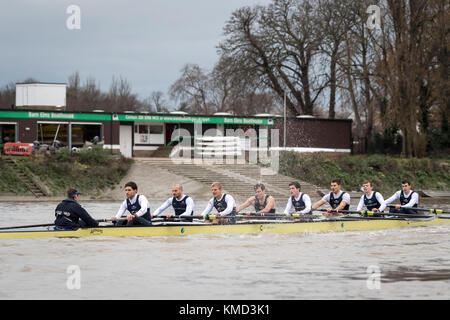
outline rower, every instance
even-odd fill
[[[175,217],[176,216],[181,218],[181,221],[188,221],[192,222],[192,218],[185,218],[193,215],[194,203],[193,199],[189,196],[183,194],[183,188],[181,184],[177,184],[172,187],[172,193],[173,197],[170,198],[161,205],[154,213],[152,217],[156,217],[169,207],[172,206],[175,212]],[[167,214],[166,218],[170,219],[174,216],[173,214]]]
[[[350,204],[350,196],[348,193],[341,190],[341,183],[340,179],[333,179],[331,182],[331,192],[323,197],[322,199],[315,203],[312,207],[313,211],[324,204],[328,202],[332,208],[328,208],[325,215],[339,215],[337,216],[344,215],[338,210],[349,210]]]
[[[81,227],[98,227],[98,222],[92,218],[86,210],[78,203],[81,193],[77,190],[71,187],[67,192],[67,199],[63,200],[55,209],[55,229],[60,230],[75,230]]]
[[[359,203],[357,207],[357,211],[361,211],[365,206],[367,210],[375,212],[383,212],[386,207],[383,196],[378,192],[373,190],[373,183],[367,180],[363,182],[363,187],[364,195],[360,199]]]
[[[147,199],[143,194],[137,194],[138,188],[135,182],[129,182],[125,184],[125,189],[126,199],[124,200],[115,217],[112,217],[113,223],[116,222],[119,227],[124,225],[128,226],[143,225],[147,226],[151,225],[150,207]],[[114,221],[123,217],[126,217],[126,221]],[[128,209],[129,214],[125,215],[125,213]]]
[[[266,213],[275,214],[275,199],[271,196],[266,193],[264,184],[259,183],[254,186],[255,196],[253,196],[248,199],[244,203],[237,207],[236,211],[239,212],[244,209],[252,205],[255,209],[255,213],[248,212],[245,214],[250,215],[263,215]]]
[[[213,182],[211,186],[211,190],[214,197],[209,201],[207,206],[202,213],[202,216],[209,215],[214,207],[216,209],[219,216],[228,216],[232,217],[232,216],[236,215],[236,206],[234,198],[228,194],[224,194],[222,184],[219,182]],[[214,224],[219,224],[217,223],[225,224],[229,222],[231,223],[235,223],[234,217],[229,219],[215,219],[211,221]],[[208,219],[206,221],[210,222]]]
[[[417,192],[411,190],[411,182],[408,180],[403,180],[401,185],[402,189],[396,192],[395,194],[385,201],[385,204],[388,205],[398,199],[400,200],[400,204],[396,204],[395,207],[390,207],[389,213],[394,213],[417,214],[416,210],[410,208],[417,208],[419,200],[419,196]]]
[[[290,214],[291,209],[294,208],[294,212],[297,214],[312,214],[311,208],[311,200],[309,196],[301,191],[301,186],[299,182],[296,181],[289,184],[289,188],[291,196],[288,200],[284,213],[287,215]]]

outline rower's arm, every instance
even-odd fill
[[[336,210],[342,210],[348,205],[350,205],[351,201],[350,196],[346,191],[342,197],[342,201],[340,203],[336,208]]]
[[[406,204],[401,207],[404,208],[411,208],[416,204],[418,204],[419,196],[418,198],[418,193],[416,192],[414,192],[412,196],[410,201]]]
[[[165,202],[158,208],[157,209],[153,214],[153,216],[157,216],[170,206],[172,204],[171,200],[173,199],[171,198],[170,198]]]
[[[357,211],[361,211],[363,209],[364,205],[364,195],[362,196],[361,197],[357,207]]]
[[[147,211],[149,207],[149,203],[145,196],[141,195],[139,197],[139,203],[141,207],[141,208],[137,213],[136,211],[136,216],[139,217],[143,216]]]
[[[213,199],[211,199],[208,203],[207,207],[204,210],[201,215],[205,215],[210,213],[213,207]]]
[[[284,214],[289,214],[292,206],[292,203],[291,198],[289,198],[285,209],[284,212]]]
[[[302,214],[310,213],[312,208],[312,206],[310,197],[306,194],[305,193],[303,197],[305,205],[305,209],[299,212]]]
[[[381,204],[379,209],[377,209],[381,212],[385,211],[386,205],[385,201],[382,195],[378,192],[377,191],[376,195],[378,202]]]
[[[338,211],[341,210],[343,210],[347,204],[350,204],[346,202],[348,201],[342,200],[340,204],[334,209]]]
[[[394,201],[400,198],[400,193],[399,191],[397,192],[392,196],[385,201],[386,206],[393,202]]]
[[[191,197],[188,197],[186,200],[186,211],[179,216],[189,216],[193,214],[194,206],[194,202]]]
[[[79,206],[76,210],[77,210],[77,213],[81,220],[83,220],[88,227],[96,227],[98,226],[98,222],[92,218],[89,214],[83,207]]]
[[[248,199],[242,204],[240,205],[236,208],[237,213],[238,212],[239,212],[244,209],[251,205],[252,205],[252,198],[254,199],[254,197],[252,197]]]
[[[324,204],[325,204],[325,201],[322,199],[318,201],[312,205],[312,210],[314,210],[318,208]]]
[[[275,199],[271,196],[267,199],[267,203],[266,207],[258,212],[256,213],[269,213],[272,208],[275,208]]]
[[[227,204],[227,208],[219,214],[222,216],[224,216],[228,215],[233,212],[234,206],[235,208],[235,203],[234,199],[231,195],[227,194],[225,200]]]
[[[350,196],[346,191],[342,196],[342,200],[336,208],[337,211],[342,210],[346,207],[344,206],[350,205]]]
[[[126,199],[121,205],[115,217],[118,219],[120,219],[123,215],[125,212],[127,207],[126,204]]]

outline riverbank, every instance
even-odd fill
[[[359,191],[364,180],[368,180],[372,182],[377,190],[383,194],[389,195],[400,189],[402,180],[407,179],[411,181],[414,190],[435,190],[434,194],[447,194],[450,190],[450,159],[414,158],[410,159],[400,158],[384,155],[358,155],[336,154],[325,154],[317,153],[308,155],[291,152],[280,152],[280,173],[314,184],[322,188],[328,189],[331,180],[335,178],[341,179],[343,189],[347,191]]]
[[[63,198],[68,187],[77,187],[83,194],[83,201],[122,201],[124,197],[124,184],[129,181],[136,182],[141,193],[154,200],[165,200],[171,196],[171,188],[174,183],[182,184],[186,193],[197,200],[206,201],[211,198],[210,186],[200,178],[193,180],[182,174],[177,174],[145,159],[137,158],[133,160],[111,155],[107,151],[101,150],[87,150],[71,155],[63,152],[52,155],[14,158],[19,167],[29,172],[48,189],[48,196],[37,197],[30,193],[8,166],[4,158],[0,158],[0,201],[18,202],[37,201],[59,201]],[[412,181],[414,190],[423,191],[419,193],[421,197],[429,196],[433,199],[450,198],[450,159],[404,159],[381,155],[357,156],[337,154],[301,154],[290,152],[280,152],[280,173],[296,180],[311,183],[319,187],[324,193],[328,192],[330,179],[341,178],[344,191],[350,192],[351,196],[357,198],[361,195],[360,187],[364,180],[371,180],[375,185],[375,189],[387,197],[400,188],[400,183],[404,178]],[[316,192],[309,194],[315,202],[321,197]],[[249,196],[253,192],[249,186]],[[286,198],[290,193],[286,188]],[[232,194],[234,190],[226,190]]]
[[[118,156],[112,156],[107,151],[97,150],[85,151],[70,156],[67,152],[57,153],[53,155],[25,157],[13,157],[18,167],[40,183],[48,192],[47,196],[35,197],[18,178],[18,174],[8,165],[5,157],[0,159],[0,202],[52,202],[59,201],[65,197],[66,190],[70,187],[74,187],[81,191],[83,201],[124,201],[124,184],[133,180],[138,186],[138,191],[150,199],[165,200],[170,197],[173,184],[182,184],[189,195],[198,200],[209,200],[211,196],[210,186],[176,174],[160,168],[156,168],[151,164],[135,159],[128,159]]]
[[[120,156],[111,155],[108,151],[99,148],[85,149],[71,155],[66,149],[53,154],[34,155],[29,157],[0,157],[0,198],[15,196],[24,199],[29,196],[33,197],[27,184],[31,184],[42,191],[46,199],[64,196],[68,188],[73,187],[82,190],[84,194],[94,198],[101,197],[105,191],[115,188],[130,169],[134,161]]]

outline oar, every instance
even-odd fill
[[[230,215],[222,216],[213,214],[209,214],[204,216],[200,215],[190,216],[191,218],[203,220],[228,219],[232,218],[237,219],[285,219],[289,220],[296,219],[312,219],[316,218],[327,219],[333,219],[340,218],[340,216],[330,216],[328,217],[321,214],[320,215],[316,214],[307,214],[301,215],[303,214],[292,213],[294,214],[265,214],[264,216],[256,215],[233,215],[235,216]],[[344,215],[343,217],[353,218],[356,219],[360,219],[365,218],[360,216],[358,217],[352,217]],[[356,211],[347,212],[350,213],[355,213],[360,214],[360,212]],[[427,217],[425,216],[419,216],[422,217]],[[407,216],[410,217],[410,215]]]
[[[47,223],[49,224],[42,224],[28,225],[20,226],[4,227],[0,227],[0,230],[17,229],[27,228],[42,227],[54,226],[56,224],[52,223]],[[112,219],[98,219],[97,222],[108,222],[113,221]],[[120,218],[122,219],[118,219],[115,221],[126,220],[126,218]]]
[[[52,223],[50,224],[45,224],[27,225],[22,226],[4,227],[0,227],[0,230],[15,229],[27,228],[40,227],[54,226],[56,224]]]
[[[224,216],[212,214],[209,214],[204,216],[200,215],[194,216],[190,216],[196,219],[212,220],[217,219],[227,219],[231,218],[238,219],[266,219],[270,218],[283,219],[290,219],[307,218],[311,218],[324,217],[321,215],[310,215],[292,214],[288,215],[284,214],[266,214],[262,216],[260,215],[228,215]]]
[[[428,212],[432,214],[450,214],[450,211],[444,211],[443,209],[431,208],[416,208],[412,207],[407,209],[414,210]],[[394,206],[388,206],[394,208],[396,207]]]
[[[289,215],[283,214],[271,214],[261,215],[250,215],[252,216],[244,215],[238,215],[234,216],[235,218],[242,219],[294,219],[306,219],[321,218],[325,217],[322,215],[304,214],[299,214],[293,213],[295,214],[287,214]]]
[[[209,214],[207,217],[199,215],[197,216],[190,216],[197,220],[203,220],[228,219],[232,218],[243,221],[244,220],[258,220],[273,219],[279,221],[286,220],[290,221],[292,220],[317,221],[317,219],[329,221],[349,220],[377,220],[382,219],[384,220],[401,219],[400,217],[385,218],[381,217],[377,217],[351,216],[347,214],[342,216],[328,216],[311,214],[303,215],[299,214],[285,215],[276,215],[254,216],[241,215],[231,216],[220,216]],[[417,218],[417,216],[408,215],[407,218]],[[434,217],[436,216],[420,216],[420,218]]]
[[[249,216],[245,215],[225,216],[219,216],[210,214],[206,217],[207,216],[192,216],[196,219],[206,220],[223,219],[229,219],[231,218],[243,220],[250,220],[254,219],[258,220],[258,219],[262,220],[266,219],[287,220],[311,220],[315,219],[328,220],[334,220],[343,218],[362,219],[368,219],[363,217],[338,216],[327,216],[316,214],[305,214],[305,215],[293,213],[294,214],[267,214],[263,216]]]
[[[361,216],[362,217],[372,217],[377,215],[382,216],[405,217],[403,218],[427,218],[434,217],[434,215],[418,215],[410,214],[396,213],[392,213],[376,212],[368,210],[355,211],[349,210],[341,210],[335,211],[337,210],[332,210],[332,212],[337,212],[345,214],[343,215],[353,214],[357,214]],[[318,211],[328,211],[325,209],[318,209]]]

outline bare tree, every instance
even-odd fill
[[[225,112],[230,112],[237,115],[252,115],[258,113],[268,113],[275,111],[276,103],[276,98],[273,93],[263,86],[257,77],[241,68],[240,64],[232,57],[222,55],[215,67],[209,75],[211,80],[210,96],[212,103],[217,111]]]
[[[423,111],[420,107],[423,103],[428,90],[422,90],[429,85],[429,69],[433,64],[433,54],[429,54],[428,48],[430,44],[428,36],[432,31],[433,25],[428,23],[434,14],[429,7],[430,0],[386,0],[386,9],[389,15],[389,26],[390,32],[386,34],[386,49],[388,57],[387,72],[393,76],[385,78],[389,81],[388,89],[389,99],[388,105],[392,108],[394,121],[399,125],[403,138],[402,153],[407,157],[424,155],[426,147],[426,134],[423,124]]]
[[[15,105],[15,96],[16,90],[14,81],[9,83],[0,88],[0,108],[8,108],[8,109]]]
[[[245,90],[245,88],[237,88],[238,83],[241,83],[240,79],[234,75],[236,70],[234,67],[232,58],[222,55],[210,74],[211,84],[211,99],[216,108],[215,109],[220,112],[224,112],[232,109],[233,101],[240,97]]]
[[[209,78],[206,72],[197,65],[193,64],[186,64],[181,71],[181,75],[170,88],[169,93],[172,99],[181,103],[186,103],[192,112],[197,113],[208,114],[212,112],[212,105],[210,104],[208,95],[209,89]]]
[[[240,67],[258,76],[267,88],[271,88],[281,99],[287,91],[287,106],[296,114],[313,114],[316,101],[325,87],[323,75],[316,74],[313,64],[319,52],[320,36],[314,22],[315,7],[313,6],[314,2],[305,0],[275,0],[267,7],[257,6],[253,8],[244,7],[235,11],[225,26],[224,31],[226,38],[219,46],[222,53],[235,58],[239,62]]]
[[[71,74],[68,78],[68,83],[66,97],[67,110],[76,110],[80,107],[79,105],[79,101],[81,93],[81,82],[80,78],[79,73],[77,70],[75,73]]]
[[[84,82],[81,89],[81,95],[79,100],[80,106],[79,104],[78,108],[85,111],[92,110],[98,108],[101,104],[104,99],[104,95],[100,89],[100,83],[95,80],[92,76],[89,76]]]
[[[167,102],[164,98],[164,96],[163,92],[159,91],[153,91],[150,96],[149,99],[151,108],[152,108],[157,112],[168,112],[169,107]]]

